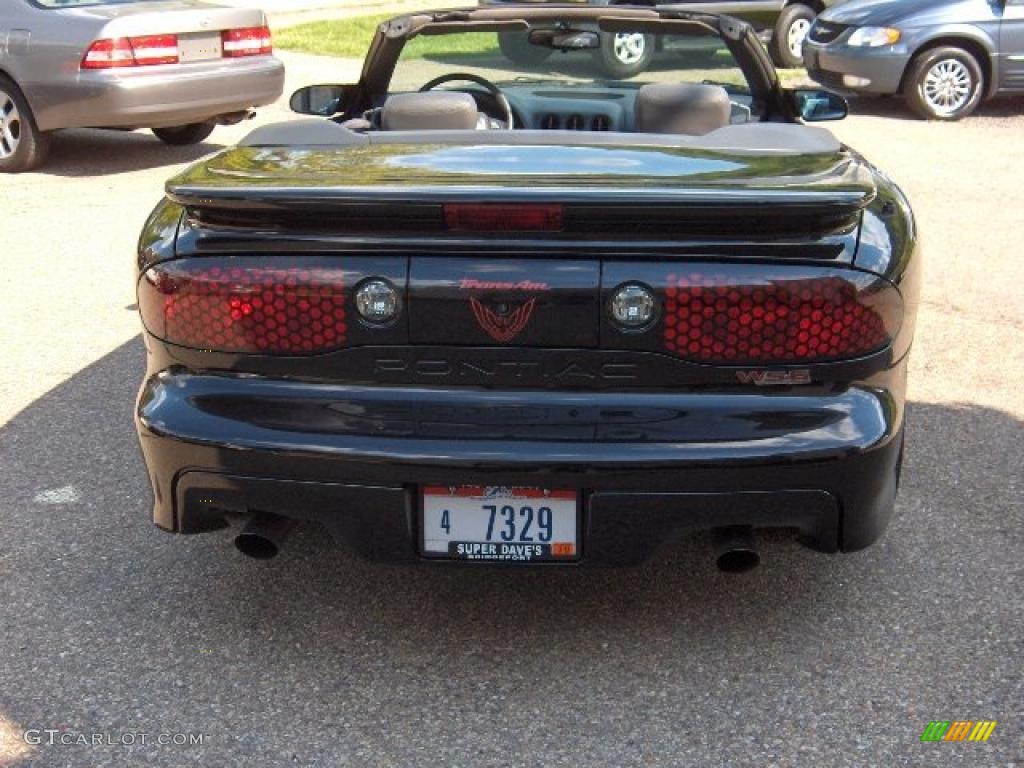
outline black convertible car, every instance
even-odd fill
[[[782,527],[819,552],[856,551],[880,536],[892,514],[902,457],[906,369],[918,298],[918,235],[907,200],[890,180],[826,130],[803,123],[845,115],[845,101],[827,92],[785,90],[750,25],[728,17],[640,8],[545,5],[415,14],[384,23],[373,40],[358,84],[302,88],[292,100],[297,111],[321,116],[266,127],[172,179],[139,240],[137,293],[149,359],[137,406],[137,427],[154,492],[156,525],[179,534],[214,530],[242,517],[237,546],[252,556],[272,557],[295,521],[313,521],[370,558],[393,561],[574,565],[639,563],[684,531],[711,530],[720,567],[739,571],[758,562],[753,529]],[[599,32],[719,40],[715,58],[648,72],[642,81],[594,81],[588,60],[574,76],[573,62],[599,45]],[[512,30],[565,58],[555,72],[509,69],[496,37]]]

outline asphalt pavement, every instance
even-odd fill
[[[300,528],[277,560],[256,563],[233,551],[228,531],[187,538],[161,533],[149,521],[149,488],[130,419],[144,360],[131,281],[134,239],[168,175],[252,127],[221,129],[199,148],[168,149],[146,135],[71,131],[57,139],[51,164],[37,173],[0,179],[0,572],[0,766],[211,766],[849,766],[1024,767],[1024,503],[1024,375],[1021,234],[1024,230],[1024,102],[1000,102],[958,125],[914,121],[896,100],[864,104],[835,131],[902,183],[914,203],[926,243],[926,282],[911,370],[907,455],[896,520],[880,543],[861,553],[832,557],[811,553],[780,534],[763,537],[764,566],[742,577],[715,572],[706,536],[693,537],[639,569],[584,572],[407,568],[369,564],[332,545],[314,528]],[[988,743],[922,743],[919,737],[932,720],[996,720]],[[293,84],[346,78],[353,64],[285,54]],[[281,104],[261,112],[259,123],[287,117]]]

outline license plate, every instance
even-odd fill
[[[212,33],[178,35],[179,61],[184,62],[210,60],[223,58],[222,41],[220,32]]]
[[[578,495],[576,491],[515,487],[462,486],[458,487],[425,487],[422,496],[422,551],[426,556],[475,561],[515,562],[571,561],[578,557]]]

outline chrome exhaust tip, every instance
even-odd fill
[[[734,526],[714,529],[712,533],[715,562],[720,571],[731,573],[740,573],[752,570],[760,564],[760,556],[756,546],[752,528],[748,526]]]
[[[288,518],[268,513],[256,513],[248,522],[234,540],[234,544],[239,551],[252,558],[265,560],[276,557],[294,525],[294,521]]]

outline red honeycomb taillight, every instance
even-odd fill
[[[256,266],[226,263],[206,265],[203,258],[155,265],[144,273],[139,285],[139,307],[146,330],[167,342],[193,348],[224,352],[300,355],[320,353],[344,347],[348,334],[344,271],[337,265],[296,265],[278,260]]]
[[[753,267],[719,271],[680,271],[668,275],[664,299],[663,338],[665,347],[676,355],[693,361],[714,364],[773,364],[826,362],[859,357],[880,350],[891,342],[898,327],[902,303],[898,291],[891,284],[863,273],[832,270],[820,275],[799,274],[785,279],[770,269]]]

